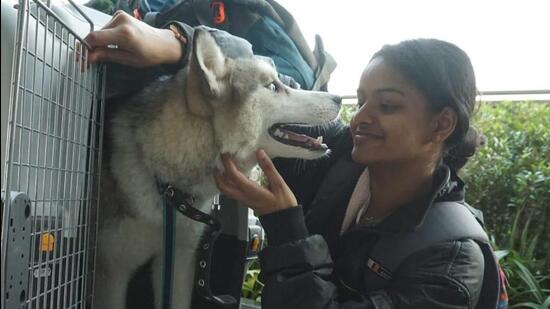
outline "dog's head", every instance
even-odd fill
[[[262,148],[272,157],[292,157],[308,159],[315,159],[327,154],[328,148],[322,142],[322,138],[315,138],[293,132],[287,124],[314,125],[323,125],[336,118],[340,108],[340,97],[322,92],[305,91],[289,88],[279,80],[273,64],[259,57],[227,58],[207,30],[197,28],[194,35],[193,45],[186,85],[186,95],[189,108],[192,113],[210,119],[213,123],[216,142],[222,153],[227,152],[242,160],[249,160],[256,149]]]

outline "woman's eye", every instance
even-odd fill
[[[363,98],[359,98],[358,97],[356,106],[357,110],[361,108],[365,103],[365,100]]]
[[[383,112],[388,113],[392,112],[397,111],[399,107],[395,105],[385,104],[387,103],[383,103],[381,104],[380,105],[380,110]]]
[[[269,84],[269,86],[268,84],[266,88],[274,92],[275,92],[280,88],[274,83],[276,82],[273,82]]]

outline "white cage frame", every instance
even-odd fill
[[[50,9],[50,3],[44,3],[40,0],[19,0],[9,113],[5,166],[3,183],[2,254],[2,308],[86,308],[93,305],[96,237],[103,126],[105,75],[103,66],[90,65],[87,61],[88,47],[79,36]],[[77,6],[69,0],[90,24],[90,31],[94,26]]]

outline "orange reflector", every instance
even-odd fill
[[[41,251],[45,252],[49,252],[53,251],[55,243],[55,236],[50,233],[45,233],[41,235]]]
[[[251,241],[250,247],[251,251],[256,252],[258,252],[260,248],[260,240],[258,236],[256,234]]]
[[[215,0],[211,2],[211,7],[213,10],[213,22],[215,25],[219,25],[225,22],[226,18],[226,16],[225,7],[223,2],[219,0]]]
[[[138,8],[134,9],[132,13],[133,13],[133,17],[139,20],[142,20],[142,17],[140,12]]]

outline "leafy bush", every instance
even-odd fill
[[[529,262],[524,259],[516,250],[499,250],[495,253],[499,259],[501,266],[507,277],[509,284],[508,290],[511,308],[535,308],[546,309],[550,308],[550,290],[542,286],[549,281],[549,275],[534,275],[529,268]]]
[[[550,295],[550,232],[549,228],[550,210],[550,105],[543,103],[521,102],[483,103],[474,120],[474,124],[487,138],[487,144],[479,151],[465,168],[463,178],[468,186],[466,199],[469,203],[483,211],[486,225],[493,239],[496,248],[505,249],[500,262],[510,282],[510,302],[518,307],[541,308],[548,308]]]
[[[341,120],[345,123],[349,124],[351,120],[351,119],[357,110],[357,105],[343,105],[341,109],[340,116],[339,116]]]
[[[253,300],[259,303],[261,300],[261,292],[263,287],[263,283],[259,280],[260,268],[258,262],[253,262],[250,266],[247,272],[246,272],[241,293],[242,297]]]

